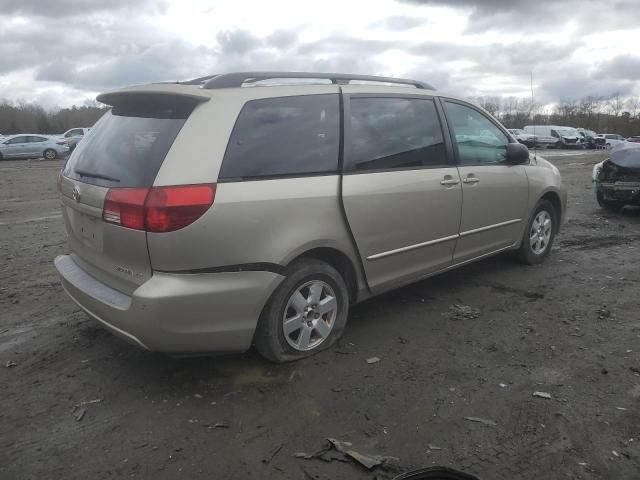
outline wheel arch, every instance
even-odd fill
[[[350,303],[354,303],[357,299],[359,290],[358,283],[358,277],[355,265],[348,255],[338,249],[331,247],[316,247],[305,251],[288,262],[287,266],[299,259],[304,258],[312,258],[326,262],[338,271],[343,278],[348,287],[350,299]]]
[[[556,215],[556,221],[554,226],[555,230],[555,233],[558,233],[563,213],[562,210],[562,202],[558,193],[552,190],[548,191],[541,196],[540,200],[545,200],[549,201],[552,205],[555,211]]]

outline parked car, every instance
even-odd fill
[[[277,363],[302,358],[332,345],[343,334],[350,305],[390,290],[498,253],[514,250],[526,264],[539,264],[549,253],[565,211],[566,194],[558,169],[539,156],[535,160],[496,119],[479,107],[414,80],[313,73],[254,73],[223,74],[180,83],[138,86],[98,95],[98,100],[112,106],[72,155],[57,180],[71,254],[58,256],[54,262],[65,290],[75,302],[112,332],[147,349],[175,354],[244,351],[253,344],[263,356]],[[299,78],[322,79],[322,84],[295,83]],[[289,79],[287,85],[273,84],[280,79]],[[369,84],[348,84],[352,79]]]
[[[613,149],[609,159],[599,163],[594,166],[592,178],[598,203],[605,209],[615,212],[622,210],[625,205],[640,205],[640,144],[628,142]]]
[[[626,139],[620,135],[616,134],[597,134],[596,139],[597,144],[606,146],[610,148],[626,142]]]
[[[538,143],[545,144],[559,148],[585,148],[584,139],[576,129],[572,127],[549,125],[528,125],[524,127],[525,132],[535,135],[537,139]]]
[[[582,128],[577,128],[577,130],[583,138],[584,143],[586,147],[592,149],[596,148],[596,144],[595,139],[597,134],[594,131]]]
[[[636,143],[640,143],[640,136],[630,136],[632,137],[628,137],[627,140],[629,142]]]
[[[71,153],[77,145],[92,128],[73,128],[68,130],[63,134],[61,136],[69,148]]]
[[[19,134],[4,138],[0,144],[0,160],[14,158],[36,158],[43,157],[46,159],[51,160],[68,153],[69,149],[63,141],[45,137],[40,135]]]
[[[535,146],[537,142],[536,140],[536,136],[532,134],[526,132],[522,129],[509,129],[509,132],[513,134],[517,141],[527,146],[527,147],[531,147]]]

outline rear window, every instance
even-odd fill
[[[144,187],[151,186],[167,153],[187,118],[193,109],[192,105],[172,105],[161,102],[134,103],[123,106],[117,106],[103,116],[89,134],[78,146],[70,158],[64,171],[64,176],[95,185],[113,187]]]
[[[337,94],[312,95],[270,98],[249,101],[244,106],[236,122],[227,149],[219,177],[228,180],[335,172],[338,166],[340,124],[339,99]]]

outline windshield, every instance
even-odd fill
[[[102,118],[73,153],[64,171],[65,176],[87,183],[103,186],[132,187],[140,187],[151,186],[168,151],[191,111],[191,107],[139,104],[134,104],[120,107],[115,107]]]

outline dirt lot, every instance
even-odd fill
[[[527,268],[506,257],[495,258],[390,293],[353,308],[344,340],[335,349],[294,365],[273,366],[252,353],[230,357],[175,359],[139,350],[110,335],[73,305],[58,284],[51,260],[67,250],[56,198],[55,179],[62,162],[0,162],[0,479],[202,478],[361,479],[392,477],[390,472],[368,472],[353,464],[294,458],[295,452],[314,452],[330,437],[352,442],[356,450],[398,457],[402,470],[437,464],[461,468],[484,479],[640,479],[640,324],[639,315],[640,209],[616,215],[602,212],[590,190],[590,171],[603,153],[563,154],[549,158],[560,167],[569,189],[568,221],[545,265]],[[478,318],[451,318],[449,308],[456,303],[479,308]],[[472,422],[463,417],[478,417],[495,421],[495,425]],[[534,391],[550,392],[552,399],[532,397]],[[368,365],[365,359],[376,356],[382,361]]]

